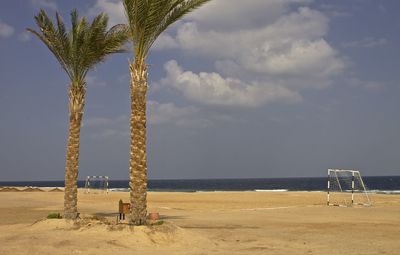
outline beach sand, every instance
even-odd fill
[[[326,206],[326,194],[322,192],[199,192],[195,193],[165,192],[149,192],[148,197],[149,212],[159,212],[165,224],[148,227],[130,227],[123,224],[115,226],[119,198],[128,201],[130,193],[114,192],[107,194],[85,194],[80,190],[78,207],[83,219],[75,225],[64,220],[52,219],[44,220],[50,212],[62,212],[63,204],[63,192],[0,192],[0,255],[17,254],[94,254],[98,255],[141,254],[301,254],[400,254],[400,195],[372,195],[374,205],[370,207],[356,207],[350,208]],[[108,221],[110,226],[101,222]]]

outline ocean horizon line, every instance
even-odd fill
[[[327,177],[286,177],[282,178],[230,178],[208,179],[148,179],[148,190],[152,191],[241,191],[270,190],[305,191],[321,191],[327,189]],[[400,176],[364,176],[363,179],[368,190],[400,190]],[[64,180],[56,180],[54,181],[0,181],[0,186],[20,186],[43,187],[64,187]],[[117,179],[108,179],[107,189],[123,189],[125,190],[129,188],[129,179],[115,180]],[[92,188],[97,187],[105,187],[105,180],[93,180],[89,182]],[[77,184],[79,188],[84,188],[86,184],[85,180],[78,180]]]

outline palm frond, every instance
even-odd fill
[[[48,17],[44,10],[41,10],[35,18],[36,23],[40,30],[40,33],[30,28],[27,29],[27,31],[31,32],[43,42],[49,49],[54,55],[57,59],[70,78],[72,78],[73,75],[71,71],[70,67],[68,63],[68,58],[64,54],[63,48],[62,44],[59,39],[59,35],[50,19]],[[61,27],[63,26],[60,18],[59,22]]]
[[[157,35],[158,35],[164,31],[172,24],[181,18],[185,15],[200,7],[204,4],[211,0],[190,0],[188,1],[176,1],[178,4],[174,6],[170,6],[172,7],[157,28]]]
[[[50,50],[57,59],[72,81],[78,81],[83,85],[86,73],[97,64],[105,60],[106,56],[116,53],[125,52],[124,45],[128,39],[128,27],[125,25],[116,25],[107,31],[108,21],[108,16],[102,13],[95,17],[90,24],[84,17],[80,19],[77,10],[71,11],[71,28],[68,32],[60,15],[56,12],[56,26],[43,9],[39,12],[35,17],[36,23],[40,30],[38,31],[28,28],[27,30],[39,38]]]
[[[129,32],[133,44],[135,59],[145,59],[151,47],[160,34],[168,28],[172,24],[178,20],[183,16],[211,0],[124,0],[125,13],[128,20]]]

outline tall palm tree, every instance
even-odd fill
[[[164,31],[172,24],[186,14],[201,6],[210,0],[124,0],[124,9],[128,20],[129,32],[132,42],[134,54],[134,61],[129,63],[131,79],[130,85],[131,103],[130,130],[131,135],[130,148],[130,196],[131,208],[130,223],[136,225],[141,225],[146,223],[147,209],[147,171],[146,148],[146,98],[148,87],[148,68],[146,64],[146,59],[151,47],[160,34]]]
[[[88,72],[97,64],[105,60],[105,57],[114,53],[126,52],[122,47],[129,38],[127,32],[127,27],[124,25],[116,25],[107,30],[108,17],[105,13],[100,14],[94,18],[91,24],[87,22],[86,18],[79,18],[76,10],[71,11],[71,19],[72,27],[68,32],[59,14],[56,12],[56,24],[53,23],[44,10],[41,10],[35,17],[36,23],[40,30],[39,32],[29,28],[27,30],[39,38],[49,49],[54,55],[61,65],[62,69],[66,72],[70,80],[68,95],[69,99],[69,132],[66,157],[65,176],[64,217],[68,219],[74,219],[78,216],[77,205],[77,186],[79,155],[80,133],[81,124],[84,110],[85,101],[86,83],[85,78]]]

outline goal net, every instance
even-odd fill
[[[333,169],[329,169],[328,172],[327,197],[327,205],[341,206],[345,206],[362,205],[367,206],[372,205],[365,185],[359,171],[349,170]]]
[[[108,193],[108,183],[109,177],[107,176],[87,176],[85,184],[86,193]]]

